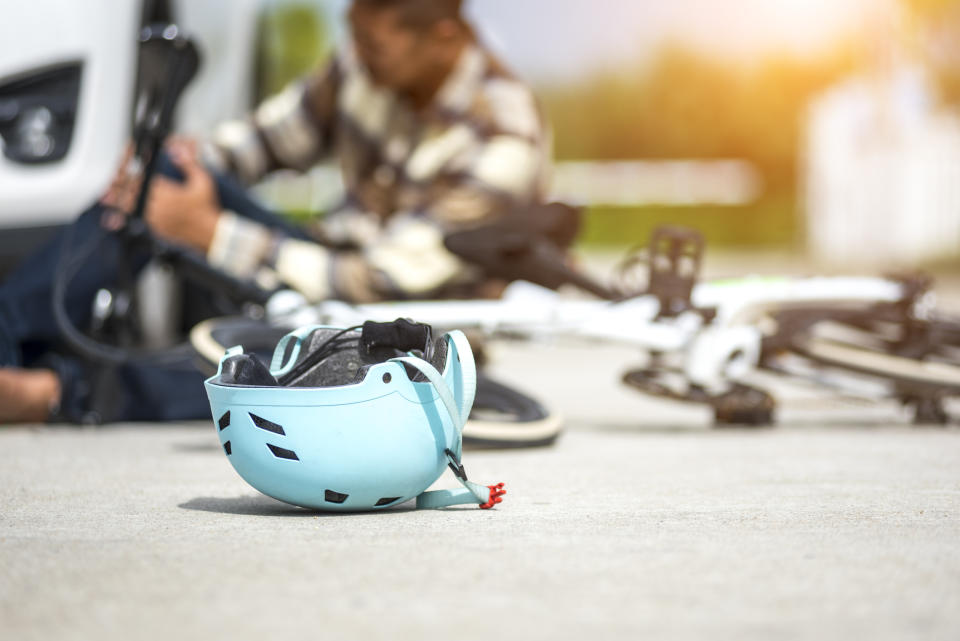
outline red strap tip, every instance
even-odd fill
[[[488,486],[490,492],[488,502],[479,505],[481,509],[489,509],[495,505],[502,502],[502,496],[506,494],[504,487],[504,483],[500,483]]]

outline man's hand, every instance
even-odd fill
[[[171,241],[188,246],[206,254],[211,244],[220,214],[220,209],[212,176],[199,162],[195,146],[183,141],[176,141],[167,148],[172,162],[183,172],[185,179],[182,184],[162,176],[155,177],[151,184],[146,211],[146,220],[156,234]]]
[[[131,212],[135,205],[136,198],[140,188],[141,180],[141,174],[138,168],[134,167],[131,163],[133,156],[133,144],[128,144],[117,170],[108,189],[100,199],[100,203],[106,207],[109,218],[104,222],[107,229],[116,229],[123,225],[124,216]]]

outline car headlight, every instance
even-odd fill
[[[0,135],[4,156],[16,162],[28,164],[50,163],[63,159],[68,152],[72,141],[78,103],[82,64],[71,63],[54,68],[32,73],[0,86]]]

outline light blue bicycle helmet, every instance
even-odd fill
[[[277,343],[269,370],[254,354],[244,354],[242,347],[233,347],[223,355],[216,375],[204,382],[224,454],[242,478],[262,493],[293,505],[332,511],[377,510],[415,498],[417,508],[435,508],[476,502],[486,509],[502,501],[503,484],[485,486],[468,481],[461,460],[461,431],[472,407],[476,383],[475,361],[468,342],[460,331],[452,331],[434,342],[430,326],[399,319],[393,323],[373,323],[344,329],[313,325],[291,332]],[[463,489],[427,491],[448,465],[463,485]]]

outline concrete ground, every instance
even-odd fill
[[[897,407],[828,402],[803,390],[787,393],[780,428],[710,430],[707,412],[644,398],[617,385],[619,370],[634,358],[613,348],[501,347],[495,350],[500,375],[522,382],[568,416],[568,430],[554,447],[511,451],[467,451],[464,460],[473,480],[506,482],[510,494],[495,511],[470,507],[418,512],[406,506],[375,514],[325,515],[294,508],[260,495],[238,478],[221,451],[212,425],[129,425],[102,428],[22,427],[0,430],[0,639],[258,639],[291,638],[436,639],[852,639],[956,639],[960,625],[960,429],[911,427]],[[448,474],[439,485],[456,486]]]
[[[777,429],[711,429],[709,411],[646,398],[619,385],[619,375],[640,357],[611,346],[493,345],[496,374],[529,389],[567,417],[567,431],[554,447],[508,451],[466,451],[465,463],[473,480],[508,483],[506,501],[493,511],[466,508],[416,512],[409,505],[374,514],[324,515],[295,508],[258,494],[231,470],[210,423],[89,428],[23,426],[0,430],[0,639],[268,639],[281,638],[446,639],[957,639],[960,622],[960,428],[910,427],[909,414],[892,403],[868,404],[770,380],[781,402]],[[741,257],[709,254],[707,272],[745,273]],[[780,273],[790,265],[777,256],[752,265],[759,273]],[[960,303],[960,279],[941,287],[941,300]],[[457,486],[448,474],[437,486]]]

